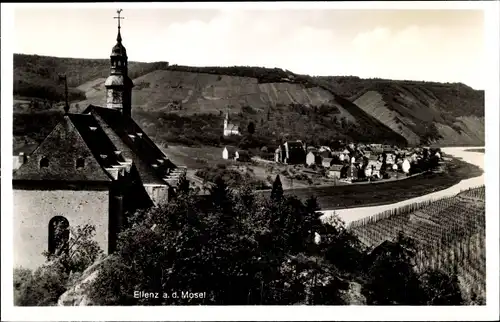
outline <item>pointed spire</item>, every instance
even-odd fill
[[[118,9],[117,12],[118,16],[113,18],[118,20],[118,31],[117,40],[120,44],[122,40],[122,39],[120,31],[121,28],[120,21],[125,18],[120,16],[120,15],[123,10],[122,9]]]
[[[121,33],[120,32],[120,27],[118,27],[118,30],[117,39],[116,39],[118,43],[121,43],[122,41]]]

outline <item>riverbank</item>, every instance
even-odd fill
[[[442,173],[426,173],[403,180],[384,182],[375,182],[359,185],[346,185],[319,187],[303,188],[290,190],[286,190],[285,194],[296,196],[303,201],[312,195],[316,197],[321,208],[325,211],[374,206],[390,204],[413,198],[449,188],[463,180],[480,176],[482,172],[481,168],[454,157],[447,161],[447,170]],[[270,191],[262,191],[256,192],[265,196],[270,195]]]
[[[456,194],[463,190],[484,185],[484,154],[477,152],[467,152],[465,148],[443,148],[444,152],[450,156],[453,156],[448,172],[438,179],[441,185],[432,186],[433,180],[416,182],[414,183],[425,185],[422,187],[412,187],[410,191],[390,189],[394,194],[400,194],[393,199],[400,199],[390,203],[371,203],[367,202],[357,207],[346,207],[342,209],[335,209],[321,210],[325,214],[321,217],[325,219],[335,213],[346,223],[356,220],[374,215],[385,211],[413,203],[436,199]],[[426,191],[427,189],[431,192],[421,194],[417,197],[410,197],[418,191]],[[408,198],[400,198],[400,196],[411,196]],[[327,209],[325,206],[321,209]]]
[[[485,149],[483,148],[479,148],[475,149],[470,149],[464,150],[467,152],[472,152],[485,153]]]

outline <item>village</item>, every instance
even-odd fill
[[[325,181],[335,184],[378,181],[383,180],[387,181],[404,178],[431,170],[440,171],[441,155],[440,150],[427,147],[401,148],[380,144],[351,143],[336,149],[326,146],[317,147],[308,145],[298,139],[297,141],[288,141],[278,147],[275,151],[273,160],[267,160],[259,156],[250,157],[251,152],[232,146],[223,147],[222,158],[227,160],[231,159],[242,162],[273,163],[278,167],[285,170],[292,168],[312,177],[319,177]],[[281,171],[285,176],[290,171]]]
[[[221,159],[231,161],[228,169],[249,171],[258,179],[265,183],[258,184],[261,188],[272,185],[274,175],[281,175],[285,181],[284,185],[288,188],[324,185],[337,185],[359,183],[368,183],[376,181],[385,181],[398,180],[430,171],[438,172],[443,171],[443,166],[440,148],[420,147],[400,147],[384,144],[335,141],[329,146],[319,146],[309,145],[301,140],[285,141],[274,150],[266,146],[257,151],[243,149],[233,145],[224,146]],[[241,136],[238,125],[229,123],[229,116],[226,111],[223,132],[224,137]]]

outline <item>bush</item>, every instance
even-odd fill
[[[14,269],[14,305],[19,306],[49,306],[56,305],[59,298],[66,290],[67,284],[68,274],[63,270],[61,266],[53,265],[39,267],[33,274],[31,270],[21,269]]]
[[[100,256],[102,252],[98,245],[93,239],[95,232],[95,226],[88,225],[78,226],[71,228],[70,239],[61,247],[67,247],[68,252],[61,252],[58,256],[43,252],[47,259],[47,264],[33,271],[21,268],[14,269],[14,299],[15,305],[22,306],[49,306],[56,305],[59,298],[67,289],[76,276],[94,263]],[[69,280],[71,274],[73,278]]]

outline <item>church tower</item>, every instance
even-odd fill
[[[118,25],[117,44],[112,49],[110,60],[110,76],[105,80],[106,94],[106,107],[119,110],[126,116],[131,117],[132,94],[133,82],[128,76],[128,59],[125,48],[122,43],[120,20],[125,18],[120,17],[121,9],[117,11],[119,17],[113,17],[118,20]]]
[[[224,121],[224,133],[227,133],[226,132],[228,127],[229,119],[229,113],[227,109],[226,112],[226,113]],[[223,134],[225,135],[227,134],[225,134]]]

